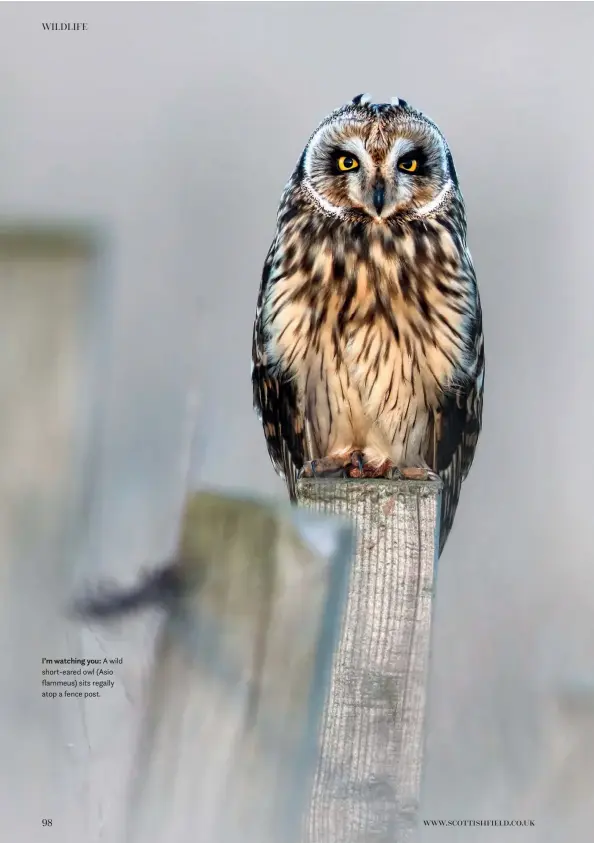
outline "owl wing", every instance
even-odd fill
[[[277,365],[271,367],[266,347],[267,339],[267,327],[263,306],[270,279],[270,270],[274,261],[274,243],[265,262],[261,286],[257,306],[254,327],[252,351],[252,379],[254,408],[262,424],[269,454],[277,474],[284,478],[287,485],[291,501],[296,501],[296,486],[297,474],[306,458],[307,449],[304,431],[304,420],[294,380]]]
[[[459,499],[462,481],[467,477],[472,463],[482,423],[483,391],[485,362],[484,357],[484,343],[480,300],[477,291],[474,319],[470,334],[471,338],[470,351],[474,358],[470,368],[472,375],[466,384],[444,399],[440,411],[436,416],[434,424],[434,444],[433,463],[434,469],[440,476],[444,485],[441,504],[440,553],[443,549],[452,526]]]

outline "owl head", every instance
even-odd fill
[[[365,219],[380,222],[404,216],[425,216],[441,207],[458,186],[452,157],[445,139],[437,126],[424,115],[412,108],[402,99],[394,98],[390,104],[373,104],[368,95],[359,95],[346,105],[332,112],[318,127],[310,138],[297,168],[298,178],[309,198],[323,214],[341,218]]]

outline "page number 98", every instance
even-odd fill
[[[43,827],[48,827],[52,826],[52,819],[50,819],[44,818],[46,819],[42,819],[41,823]]]

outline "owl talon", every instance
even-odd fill
[[[365,464],[364,459],[364,455],[362,451],[354,451],[351,455],[350,460],[351,468],[349,472],[349,477],[359,477],[364,476]]]
[[[382,476],[389,480],[399,481],[403,479],[403,475],[400,469],[396,466],[390,466],[385,472]]]
[[[344,458],[324,457],[326,458],[317,459],[305,462],[298,474],[298,478],[343,478],[348,476],[346,467],[348,462]]]
[[[437,474],[427,467],[408,466],[399,469],[400,473],[402,479],[406,479],[419,481],[438,480],[441,478]]]
[[[392,468],[392,463],[386,461],[378,465],[365,462],[364,455],[360,452],[354,452],[351,459],[351,466],[348,472],[348,477],[359,479],[383,478],[389,476],[386,472]]]

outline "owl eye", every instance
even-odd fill
[[[403,158],[398,164],[398,168],[404,171],[412,173],[416,171],[418,167],[418,159],[410,157],[408,158]]]
[[[338,169],[342,172],[346,172],[354,170],[359,167],[359,163],[357,159],[353,156],[345,155],[341,155],[337,161]]]

